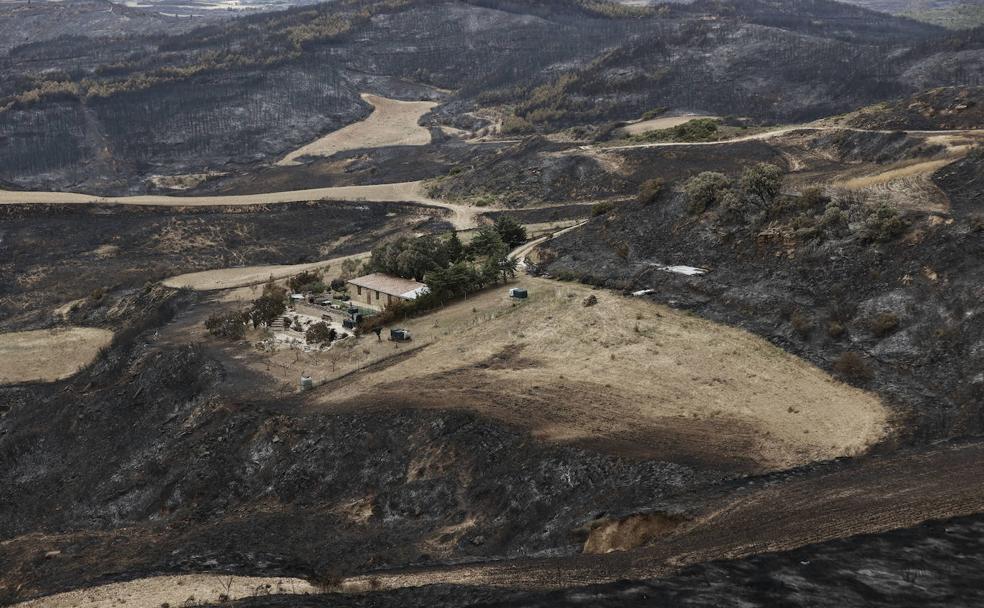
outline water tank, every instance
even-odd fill
[[[302,391],[312,390],[314,387],[312,378],[306,375],[302,375],[300,381],[300,387]]]

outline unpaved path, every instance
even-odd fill
[[[112,341],[113,333],[105,329],[81,327],[60,328],[0,334],[0,384],[40,381],[49,382],[67,378],[92,361],[100,350]]]
[[[97,203],[130,205],[194,207],[199,206],[245,206],[309,201],[322,199],[344,201],[387,202],[413,202],[438,205],[442,204],[424,195],[421,181],[372,185],[331,187],[242,195],[188,196],[154,195],[143,195],[116,197],[102,197],[86,194],[62,192],[9,191],[0,189],[0,204],[88,204]]]
[[[808,124],[787,126],[755,134],[717,141],[701,142],[659,142],[613,145],[598,144],[594,145],[587,145],[572,149],[573,152],[580,151],[601,151],[643,148],[680,147],[720,146],[752,141],[758,141],[772,139],[793,132],[802,132],[845,131],[890,134],[899,131],[883,130],[875,130],[847,127],[814,126]],[[913,130],[904,132],[913,135],[928,135],[932,136],[953,135],[984,136],[984,130],[955,130],[949,131],[927,130]]]
[[[369,94],[361,94],[362,99],[374,107],[374,111],[365,120],[346,126],[292,152],[276,164],[282,166],[297,165],[300,158],[307,156],[319,156],[328,157],[340,152],[348,150],[392,146],[417,146],[426,145],[431,142],[430,130],[418,124],[421,117],[439,104],[428,101],[400,101]]]
[[[220,603],[259,596],[287,594],[312,594],[320,591],[303,579],[280,577],[251,577],[210,574],[191,574],[153,577],[86,588],[57,594],[17,604],[15,608],[118,608],[123,605],[129,608],[159,608],[163,606],[196,606]]]
[[[477,225],[477,216],[487,210],[435,200],[426,195],[421,181],[372,185],[332,187],[242,195],[190,196],[144,195],[117,197],[102,197],[80,193],[20,191],[0,190],[0,204],[111,204],[145,206],[199,207],[204,206],[243,206],[277,204],[321,200],[374,203],[379,202],[401,202],[414,203],[448,210],[451,216],[448,220],[459,230],[468,229]]]

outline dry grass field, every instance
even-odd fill
[[[644,133],[648,131],[667,129],[698,119],[714,119],[719,118],[714,116],[698,115],[681,115],[683,116],[664,117],[638,121],[622,127],[621,131],[630,136]]]
[[[163,285],[174,288],[185,288],[197,291],[209,291],[240,288],[264,283],[270,279],[281,280],[304,272],[333,267],[337,268],[346,260],[351,259],[360,261],[368,257],[368,252],[311,263],[292,265],[273,265],[218,269],[184,274],[168,278],[163,281]]]
[[[327,135],[290,153],[276,164],[283,166],[299,164],[298,159],[307,156],[316,156],[329,157],[339,152],[350,150],[391,146],[425,145],[431,142],[430,131],[418,124],[419,119],[438,104],[434,102],[424,101],[411,102],[394,100],[369,94],[362,94],[362,99],[374,107],[373,113],[364,120],[342,128]]]
[[[157,608],[163,606],[194,606],[225,602],[257,596],[272,595],[318,593],[317,589],[302,579],[279,577],[257,577],[227,576],[215,574],[191,574],[153,577],[80,589],[57,594],[18,604],[16,608],[113,608],[123,605],[133,608]]]
[[[888,411],[876,396],[838,382],[824,372],[750,334],[644,301],[578,285],[524,277],[518,283],[531,289],[529,302],[511,302],[502,286],[405,324],[414,334],[416,350],[398,357],[409,348],[365,337],[351,349],[352,357],[340,367],[304,360],[304,369],[327,382],[312,395],[312,408],[341,409],[401,406],[468,409],[522,428],[547,441],[585,445],[631,457],[657,458],[734,470],[772,470],[835,457],[861,453],[888,433]],[[330,381],[359,364],[365,371]],[[599,302],[586,308],[582,302],[593,294]]]
[[[92,361],[100,349],[112,342],[113,332],[103,329],[79,327],[51,329],[0,334],[0,384],[40,381],[56,381],[70,376]]]

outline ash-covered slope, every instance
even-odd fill
[[[643,9],[579,0],[544,0],[524,3],[490,0],[407,0],[399,3],[351,0],[233,20],[174,36],[106,40],[66,39],[15,48],[2,62],[0,92],[0,179],[31,188],[75,188],[113,192],[141,190],[149,175],[189,173],[268,162],[317,137],[369,114],[358,93],[371,92],[402,99],[432,98],[448,102],[429,119],[456,125],[464,113],[483,108],[517,115],[540,131],[635,117],[656,107],[706,110],[725,115],[747,115],[763,121],[790,121],[835,113],[934,86],[968,82],[984,63],[984,36],[971,32],[957,38],[941,29],[830,2],[769,3],[747,0]]]
[[[165,33],[174,34],[189,30],[199,24],[188,20],[184,20],[147,10],[142,10],[106,0],[37,1],[16,0],[0,3],[0,54],[21,45],[44,42],[62,37],[116,37]]]
[[[946,130],[979,129],[984,128],[984,86],[958,86],[937,88],[897,100],[887,101],[877,105],[863,108],[850,116],[847,122],[851,126],[868,129],[899,130]]]

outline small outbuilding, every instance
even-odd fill
[[[369,308],[381,309],[388,305],[398,301],[412,301],[429,291],[425,284],[416,281],[382,273],[374,273],[347,281],[348,292],[354,302]]]
[[[397,329],[390,329],[390,340],[398,342],[404,342],[412,340],[412,336],[410,331],[406,329],[399,328]]]
[[[512,288],[508,291],[511,298],[520,299],[526,299],[528,296],[528,291],[523,288]]]

